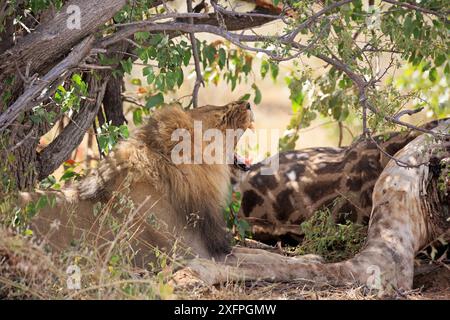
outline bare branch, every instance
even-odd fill
[[[122,97],[123,101],[125,101],[131,103],[140,107],[144,108],[146,107],[145,104],[140,103],[138,100],[133,97],[124,95],[122,93]]]
[[[392,117],[395,119],[398,120],[403,116],[406,115],[412,116],[411,115],[421,112],[424,108],[425,107],[421,107],[414,110],[405,110],[401,111]]]
[[[390,155],[387,151],[382,148],[369,132],[367,136],[376,146],[379,151],[388,158],[396,163],[398,166],[406,168],[417,168],[423,165],[428,165],[430,161],[420,163],[414,165],[401,160],[397,158],[393,155]]]
[[[401,2],[393,0],[381,0],[384,2],[392,4],[398,6],[428,14],[434,15],[446,19],[446,15],[450,12],[448,10],[446,11],[440,12],[421,7],[407,2]]]
[[[196,108],[198,105],[198,93],[200,88],[200,84],[204,86],[204,83],[201,71],[199,58],[199,54],[197,45],[197,41],[195,37],[195,33],[191,32],[189,35],[191,43],[194,61],[195,66],[196,78],[193,91],[192,100],[193,107]],[[192,5],[192,0],[187,0],[187,9],[190,14],[193,10]],[[193,18],[189,18],[189,23],[193,25],[195,23],[194,22]]]
[[[303,30],[310,27],[318,18],[333,10],[334,9],[344,5],[353,1],[354,0],[340,0],[342,1],[335,2],[319,11],[310,17],[305,21],[296,27],[294,31],[289,34],[286,39],[286,40],[291,41],[293,41],[298,34],[299,33]]]
[[[90,64],[82,63],[78,66],[80,69],[89,70],[112,70],[112,67],[110,66],[100,65]]]

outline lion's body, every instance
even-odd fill
[[[222,209],[228,192],[229,179],[229,166],[225,164],[174,164],[171,159],[171,151],[178,141],[172,141],[171,136],[173,131],[181,128],[192,132],[194,120],[202,121],[204,128],[229,129],[246,129],[250,123],[247,109],[238,104],[231,104],[223,107],[203,107],[195,111],[187,112],[175,107],[166,107],[156,112],[147,125],[140,129],[130,140],[120,142],[112,153],[99,163],[99,167],[82,180],[71,187],[60,191],[48,192],[20,193],[22,205],[36,199],[41,195],[56,195],[56,205],[51,208],[44,208],[32,221],[32,228],[55,248],[66,248],[80,239],[88,241],[100,249],[112,241],[123,240],[129,245],[134,254],[136,265],[143,266],[154,259],[155,248],[168,252],[177,247],[177,255],[211,258],[219,258],[230,251],[229,242],[222,213]]]

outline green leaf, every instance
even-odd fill
[[[133,111],[133,122],[135,125],[139,125],[142,124],[142,113],[143,113],[141,108],[140,108]]]
[[[182,83],[183,85],[184,79],[184,74],[182,68],[178,68],[175,72],[176,72],[177,79],[177,83],[178,87],[181,87]]]
[[[153,71],[153,67],[149,66],[147,66],[142,70],[142,74],[145,76],[143,77],[147,77],[147,82],[148,84],[152,84],[156,77],[155,76],[155,72]]]
[[[267,60],[263,60],[261,64],[261,67],[260,72],[263,79],[264,79],[267,74],[268,73],[270,69],[270,65],[268,61]]]
[[[155,107],[159,106],[164,103],[164,97],[162,93],[159,93],[155,95],[150,97],[147,102],[146,104],[146,108],[150,109]]]
[[[250,94],[246,94],[242,96],[237,100],[242,101],[247,101],[249,100],[251,95]]]
[[[151,66],[147,66],[143,68],[143,75],[146,76],[151,75],[149,74],[154,74],[153,67]]]
[[[447,62],[445,67],[444,69],[444,73],[447,77],[448,76],[450,75],[450,63],[448,62]]]
[[[142,86],[142,82],[141,79],[137,78],[133,78],[132,80],[131,78],[131,84],[138,86]]]
[[[432,68],[429,72],[429,80],[433,82],[435,82],[438,76],[438,74],[436,68]]]
[[[214,62],[216,53],[217,53],[216,49],[213,46],[209,45],[207,46],[205,46],[203,50],[203,53],[207,60],[210,65]]]
[[[271,72],[271,76],[273,80],[274,82],[278,76],[279,72],[279,68],[278,64],[274,63],[271,62],[270,65]]]
[[[83,82],[82,77],[81,79],[81,75],[77,74],[73,74],[72,77],[72,81],[79,86],[82,86]]]
[[[48,204],[48,200],[47,196],[41,196],[38,200],[36,204],[36,209],[39,210],[47,206]]]
[[[166,87],[166,82],[165,78],[166,78],[165,74],[161,74],[161,73],[156,77],[155,82],[156,89],[160,91],[164,91]]]
[[[120,63],[125,73],[131,74],[132,67],[133,63],[132,62],[131,57],[126,60],[121,60]]]
[[[135,39],[139,42],[145,41],[149,39],[150,37],[150,33],[146,31],[142,31],[144,32],[136,32],[135,35]]]
[[[189,50],[185,50],[183,56],[183,64],[186,66],[188,66],[189,63],[191,58],[191,51]]]
[[[442,65],[446,60],[446,55],[444,54],[440,54],[438,55],[437,55],[434,61],[436,67],[438,67]]]
[[[224,49],[222,48],[220,48],[219,51],[219,58],[218,62],[220,69],[223,69],[226,63],[226,53]]]
[[[244,65],[242,69],[242,71],[246,74],[247,74],[251,71],[252,65],[252,59],[248,59]]]
[[[73,170],[66,170],[62,176],[61,176],[60,180],[65,181],[70,179],[76,175],[74,171],[73,173]],[[99,137],[99,144],[100,144],[102,149],[104,149],[102,145],[101,138],[103,137]]]
[[[174,72],[169,71],[166,75],[166,82],[168,89],[173,89],[177,81],[177,74]]]
[[[406,36],[408,37],[412,34],[414,27],[414,23],[413,23],[411,15],[407,15],[404,21],[404,31]]]
[[[119,130],[122,137],[126,139],[129,137],[129,133],[128,126],[123,124],[119,126]]]
[[[261,101],[262,97],[261,92],[258,87],[254,84],[253,83],[252,88],[253,88],[255,92],[255,96],[253,101],[254,101],[255,104],[259,104]]]

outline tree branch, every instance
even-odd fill
[[[49,21],[38,26],[36,30],[24,37],[13,47],[0,55],[0,93],[6,88],[5,80],[15,74],[14,61],[21,65],[25,65],[31,60],[30,74],[45,74],[63,56],[67,54],[73,46],[77,45],[81,40],[92,34],[114,16],[127,2],[127,0],[115,0],[103,1],[98,0],[94,1],[70,1]],[[73,17],[73,12],[67,10],[69,5],[76,5],[80,10],[82,25],[80,29],[68,27],[68,23]],[[19,83],[14,89],[13,96],[19,95],[22,87]]]
[[[436,11],[425,8],[406,2],[401,2],[393,0],[381,0],[384,2],[392,4],[398,6],[428,14],[434,15],[446,19],[446,17],[449,12],[449,10],[441,12]]]
[[[196,76],[196,80],[194,86],[192,98],[193,107],[196,108],[198,105],[198,94],[200,87],[200,85],[204,84],[200,66],[199,55],[197,44],[197,41],[195,37],[195,33],[190,32],[189,35],[192,48],[195,67]],[[187,9],[190,14],[193,10],[192,5],[192,0],[187,0]],[[193,18],[189,18],[189,22],[191,25],[195,23]]]
[[[0,132],[3,132],[20,114],[22,112],[30,110],[48,97],[56,88],[55,82],[61,82],[71,69],[77,67],[82,60],[90,53],[94,42],[94,36],[89,36],[76,46],[69,55],[48,72],[43,78],[36,80],[34,84],[27,89],[4,113],[0,115]]]

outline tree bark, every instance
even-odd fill
[[[38,180],[46,177],[64,161],[81,140],[82,136],[90,125],[86,127],[86,122],[94,119],[87,106],[83,107],[72,123],[67,126],[61,137],[55,141],[38,156],[36,150],[40,136],[48,130],[46,125],[30,124],[28,111],[41,102],[71,73],[71,69],[91,53],[90,43],[79,52],[78,47],[83,39],[90,38],[126,4],[128,0],[92,1],[71,0],[58,13],[49,15],[48,21],[43,22],[31,33],[15,41],[15,45],[11,42],[13,30],[9,24],[8,34],[0,52],[0,95],[7,94],[10,98],[0,102],[0,131],[6,132],[1,142],[5,147],[0,154],[0,160],[6,160],[11,153],[15,157],[7,169],[21,190],[32,188]],[[116,125],[122,124],[125,120],[122,110],[120,80],[111,78],[109,83],[104,87],[95,82],[93,90],[104,100],[104,115]],[[271,18],[240,19],[233,16],[224,16],[223,22],[228,29],[234,30],[261,25],[272,20]],[[81,15],[81,29],[70,28],[68,23],[73,17],[74,11],[68,10],[71,5],[77,6]],[[220,25],[215,14],[210,14],[210,18],[194,22],[216,25]],[[95,108],[101,108],[98,97],[92,97],[95,102],[88,102]],[[153,6],[161,5],[162,1],[154,1]],[[72,49],[72,54],[77,53],[75,60],[73,56],[67,56]],[[125,43],[122,38],[117,45]],[[53,157],[50,152],[55,152]]]
[[[126,121],[123,111],[123,105],[122,94],[124,86],[123,79],[119,78],[111,77],[108,82],[106,87],[106,91],[103,100],[103,108],[105,117],[107,122],[111,121],[111,124],[115,126],[119,126],[127,122]],[[103,124],[99,116],[99,125]]]
[[[49,21],[38,26],[34,32],[20,39],[16,45],[8,48],[8,44],[4,43],[6,51],[0,54],[0,91],[1,95],[8,93],[10,99],[0,107],[1,116],[4,124],[10,124],[8,132],[4,134],[2,143],[5,147],[0,154],[0,159],[6,163],[7,170],[18,188],[22,190],[31,189],[42,175],[36,169],[46,157],[39,159],[36,150],[41,135],[47,131],[46,126],[32,123],[28,118],[29,113],[21,113],[40,103],[36,99],[45,89],[49,89],[44,80],[48,80],[52,83],[61,81],[64,77],[61,75],[68,75],[70,68],[77,65],[91,50],[84,50],[79,58],[70,65],[64,65],[60,58],[65,55],[84,38],[93,33],[125,5],[126,0],[113,0],[111,1],[70,1]],[[66,11],[69,5],[76,5],[80,8],[81,18],[81,29],[69,29],[67,23],[71,12]],[[21,95],[25,85],[23,77],[27,72],[31,76],[35,75],[41,80],[36,80],[29,88],[25,88],[25,94]],[[23,114],[23,120],[11,122],[11,119],[15,119],[21,114]],[[19,108],[7,107],[11,103]],[[58,68],[53,67],[59,63]],[[47,77],[41,77],[46,73]],[[53,72],[48,72],[53,68]],[[51,160],[51,164],[56,162]]]
[[[35,31],[21,39],[19,43],[9,50],[0,55],[0,92],[5,91],[5,79],[13,75],[19,76],[15,70],[17,64],[20,68],[30,63],[30,74],[38,73],[43,74],[58,61],[60,57],[66,54],[70,49],[84,38],[93,33],[101,26],[109,20],[126,4],[127,0],[112,0],[108,1],[70,1],[56,14],[54,18],[47,23],[39,25]],[[75,5],[79,8],[81,15],[81,29],[73,29],[68,27],[68,22],[73,17],[71,11],[67,9],[71,5]],[[17,86],[14,90],[20,90],[21,86]]]

